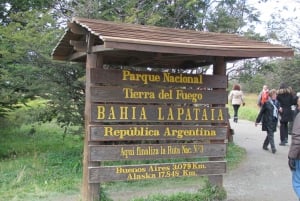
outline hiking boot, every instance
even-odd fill
[[[272,149],[272,153],[275,154],[277,150],[276,149]]]
[[[287,144],[284,142],[280,142],[279,145],[281,146],[285,146]]]
[[[238,118],[236,117],[234,117],[234,122],[237,123],[238,122]]]
[[[265,151],[270,150],[267,148],[269,147],[263,146],[263,150],[267,150]]]

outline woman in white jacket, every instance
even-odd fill
[[[234,122],[238,123],[238,111],[241,105],[245,105],[244,99],[244,95],[241,89],[240,85],[236,84],[232,86],[234,87],[233,88],[230,92],[228,97],[233,107],[234,113]]]

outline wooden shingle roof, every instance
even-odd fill
[[[67,30],[53,51],[52,55],[54,59],[58,60],[81,61],[85,61],[87,49],[86,38],[90,33],[94,38],[93,48],[88,51],[98,52],[103,55],[104,63],[111,64],[142,66],[158,66],[163,67],[167,65],[175,67],[181,65],[199,66],[211,64],[214,57],[224,57],[225,61],[240,60],[238,59],[265,57],[291,57],[294,53],[292,49],[287,47],[249,39],[233,34],[229,34],[206,32],[159,27],[120,23],[99,20],[80,18],[73,18],[69,24]]]

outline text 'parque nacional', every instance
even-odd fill
[[[123,70],[122,73],[122,80],[127,81],[140,81],[146,84],[158,82],[169,83],[173,83],[192,84],[203,84],[203,82],[202,75],[194,75],[176,74],[172,74],[167,72],[163,72],[161,77],[160,75],[154,74],[147,74],[143,73],[133,72],[127,70]]]

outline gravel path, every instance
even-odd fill
[[[234,143],[246,149],[247,157],[237,168],[228,172],[224,177],[224,186],[227,192],[228,197],[228,201],[296,201],[297,197],[293,191],[291,183],[291,173],[287,164],[287,157],[289,146],[279,146],[279,129],[275,134],[275,143],[277,151],[274,155],[269,151],[262,150],[262,146],[266,133],[261,131],[261,126],[255,127],[254,123],[249,121],[241,120],[237,123],[231,122],[231,126],[235,130]]]

